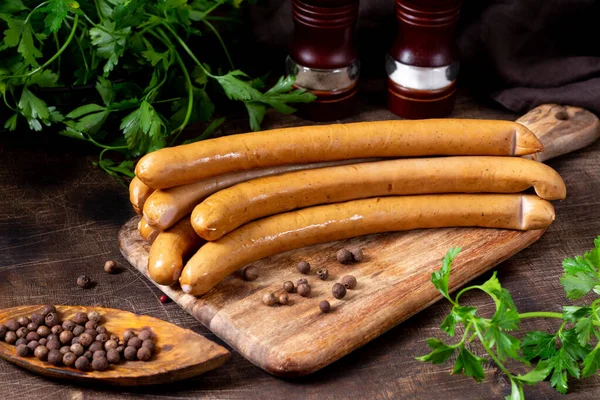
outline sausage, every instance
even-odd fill
[[[531,131],[518,123],[506,121],[454,119],[432,120],[401,120],[298,127],[228,136],[170,148],[161,149],[144,156],[136,165],[136,174],[146,185],[158,189],[162,189],[196,182],[206,178],[232,172],[282,165],[348,159],[382,157],[387,158],[438,155],[482,155],[517,156],[543,151],[543,146]]]
[[[131,181],[129,187],[130,201],[136,213],[141,215],[143,208],[144,204],[148,198],[155,190],[144,184],[141,180],[135,177]]]
[[[554,219],[554,209],[550,203],[534,195],[514,194],[444,194],[440,195],[395,196],[365,199],[312,207],[268,217],[245,225],[216,241],[205,243],[187,263],[180,278],[180,283],[184,292],[196,295],[204,294],[230,274],[244,265],[265,257],[306,246],[380,232],[400,231],[424,228],[457,227],[484,227],[522,230],[545,229]]]
[[[195,183],[179,186],[173,188],[157,190],[149,196],[144,205],[143,214],[149,225],[161,230],[168,229],[183,217],[188,214],[204,199],[214,193],[238,183],[261,177],[275,175],[300,170],[355,163],[374,159],[359,159],[328,162],[290,165],[267,168],[240,172],[209,178]]]
[[[548,200],[564,199],[566,195],[565,185],[559,174],[547,165],[521,158],[484,156],[480,157],[452,157],[391,160],[340,166],[296,172],[253,180],[230,187],[214,194],[195,207],[192,213],[192,224],[196,232],[206,240],[216,240],[247,222],[270,215],[315,205],[379,196],[448,193],[516,193],[534,187],[539,197]]]
[[[139,222],[138,225],[138,230],[140,234],[141,237],[145,240],[151,243],[154,241],[160,232],[160,230],[155,229],[149,225],[148,224],[144,217],[142,217]]]
[[[184,263],[200,246],[203,241],[194,231],[191,225],[189,218],[183,218],[171,228],[158,234],[150,249],[148,265],[148,271],[151,278],[157,283],[163,285],[171,285],[177,283],[183,269]]]

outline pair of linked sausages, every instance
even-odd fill
[[[153,240],[149,259],[149,273],[157,283],[169,285],[179,281],[186,294],[203,295],[236,269],[264,257],[309,245],[375,233],[426,228],[455,227],[484,227],[523,230],[544,229],[554,221],[554,207],[547,201],[565,199],[567,189],[558,173],[546,165],[520,157],[542,151],[543,146],[532,132],[520,124],[506,121],[445,119],[418,121],[388,121],[291,128],[229,136],[157,151],[142,157],[136,168],[136,176],[129,187],[132,204],[143,216],[139,226],[142,236]],[[532,187],[537,195],[520,193]]]

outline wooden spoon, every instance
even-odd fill
[[[156,353],[148,362],[136,361],[124,361],[117,365],[112,365],[105,371],[100,372],[96,371],[84,372],[69,367],[55,367],[34,357],[21,357],[16,354],[16,347],[0,340],[0,357],[38,374],[49,377],[91,382],[95,381],[113,385],[132,386],[168,383],[189,378],[219,367],[229,359],[230,353],[224,348],[191,331],[152,317],[134,314],[126,311],[107,308],[79,306],[56,306],[62,320],[71,319],[76,312],[98,311],[103,317],[101,324],[107,328],[109,334],[117,334],[121,339],[126,329],[140,330],[145,327],[151,328],[155,337]],[[23,306],[0,310],[0,324],[11,318],[30,315],[41,310],[42,306]]]

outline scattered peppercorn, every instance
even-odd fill
[[[117,272],[118,272],[119,269],[117,263],[113,260],[109,260],[105,262],[104,267],[104,271],[109,274],[113,274]]]
[[[25,316],[22,316],[18,318],[17,321],[21,327],[25,327],[31,322],[29,318]]]
[[[70,367],[74,366],[77,360],[77,356],[73,353],[71,352],[67,352],[63,354],[63,357],[62,361],[65,366]]]
[[[79,325],[85,325],[88,321],[88,315],[83,312],[78,312],[73,316],[72,321]]]
[[[143,341],[148,340],[152,338],[152,332],[146,328],[139,333],[137,337],[143,342]]]
[[[336,253],[336,257],[338,261],[342,264],[350,264],[354,259],[353,255],[352,254],[349,250],[345,249],[341,249]]]
[[[63,330],[66,331],[73,331],[77,325],[74,321],[70,320],[65,320],[64,322],[63,320],[62,326],[61,324]]]
[[[309,273],[311,268],[310,264],[306,261],[300,261],[297,265],[296,267],[298,271],[299,272],[303,274],[307,274]]]
[[[93,340],[92,336],[91,335],[87,333],[82,333],[78,338],[78,343],[85,347],[89,347],[92,344]]]
[[[346,289],[344,285],[340,283],[335,283],[332,288],[332,293],[334,297],[338,299],[342,299],[346,294]]]
[[[96,328],[96,332],[99,334],[107,334],[107,330],[106,327],[100,325]]]
[[[320,302],[319,305],[320,310],[324,313],[329,313],[331,309],[331,305],[330,304],[327,300],[324,300]]]
[[[104,345],[104,347],[107,351],[112,349],[116,349],[118,346],[118,342],[114,340],[110,339],[112,340],[108,340]]]
[[[50,350],[59,350],[61,346],[62,347],[60,342],[57,340],[56,340],[52,339],[54,340],[49,340],[46,345],[46,347]]]
[[[81,325],[77,325],[73,330],[74,336],[78,337],[79,336],[83,333],[85,332],[85,327]]]
[[[47,327],[51,328],[58,324],[59,324],[59,317],[57,313],[56,312],[52,312],[48,314],[47,314],[45,318],[45,323]]]
[[[243,271],[243,275],[244,279],[248,281],[252,281],[256,280],[259,276],[259,272],[257,268],[256,267],[251,265],[252,266],[247,266]]]
[[[85,350],[83,346],[79,343],[76,343],[71,345],[70,350],[73,353],[77,356],[80,356],[84,354]]]
[[[92,359],[101,358],[107,357],[106,356],[106,351],[102,350],[98,350],[94,352],[93,353]]]
[[[152,355],[151,350],[146,347],[141,347],[137,352],[137,358],[142,361],[146,361],[150,359]]]
[[[351,249],[350,251],[353,257],[353,260],[356,262],[360,262],[364,260],[364,254],[361,248]]]
[[[288,293],[280,293],[277,299],[279,304],[284,305],[288,304],[289,298],[287,294]]]
[[[132,361],[137,359],[137,349],[134,347],[128,346],[130,347],[126,347],[124,351],[124,356],[126,360]]]
[[[39,327],[39,325],[38,324],[34,322],[30,322],[27,326],[28,331],[33,332],[35,332]],[[0,335],[1,333],[1,327],[0,329]]]
[[[75,365],[75,366],[78,370],[83,371],[87,371],[89,368],[90,363],[87,357],[83,356],[81,356],[76,360]]]
[[[303,297],[307,297],[310,295],[311,291],[311,286],[307,283],[302,283],[298,285],[297,290],[298,294]]]
[[[142,340],[141,340],[137,337],[133,337],[127,342],[127,346],[129,347],[133,347],[137,349],[139,349],[140,348],[142,344]]]
[[[26,356],[30,355],[30,348],[25,344],[21,344],[17,346],[16,350],[17,354],[21,357],[28,357]]]
[[[59,324],[52,326],[51,330],[52,334],[56,335],[60,335],[61,332],[62,334],[63,329],[61,325]]]
[[[58,337],[56,335],[52,334],[51,334],[47,336],[48,341],[53,340],[58,340]]]
[[[8,331],[5,336],[5,342],[9,344],[14,344],[19,339],[14,331]]]
[[[59,366],[62,364],[62,360],[63,356],[58,349],[54,350],[50,350],[47,357],[48,357],[48,362],[53,365],[55,366]]]
[[[115,349],[109,349],[107,352],[106,357],[109,363],[113,364],[117,364],[119,363],[121,359],[119,351]]]
[[[48,337],[51,333],[51,329],[44,325],[40,325],[42,326],[39,326],[36,332],[37,332],[40,337],[44,338]]]
[[[15,342],[14,346],[18,346],[22,344],[23,344],[27,345],[28,343],[27,339],[25,338],[20,338]]]
[[[64,346],[62,346],[59,350],[63,355],[70,352],[70,346],[66,345]]]
[[[48,356],[49,352],[48,348],[43,345],[39,345],[34,351],[34,355],[38,360],[42,361],[46,361]]]
[[[96,341],[101,342],[102,344],[106,343],[109,339],[109,338],[108,334],[104,333],[101,333],[96,336]]]
[[[43,307],[41,311],[41,315],[44,317],[48,314],[54,312],[56,312],[56,307],[52,305],[47,305]]]
[[[142,346],[143,347],[147,347],[153,354],[156,348],[154,342],[151,340],[150,339],[143,341]]]
[[[35,331],[29,331],[25,337],[28,341],[37,341],[41,338],[40,337]]]
[[[132,330],[127,330],[124,332],[123,339],[125,343],[129,341],[132,338],[137,336],[135,332]]]
[[[170,302],[170,298],[166,295],[165,296],[164,294],[160,296],[159,301],[164,304]]]
[[[72,343],[70,342],[74,339],[74,334],[70,331],[67,330],[60,333],[59,338],[60,342],[64,344]]]
[[[322,280],[326,280],[328,277],[328,269],[324,268],[317,271],[317,273],[318,277]]]
[[[272,293],[267,293],[262,296],[262,303],[268,306],[272,306],[276,304],[277,300],[274,294]]]
[[[283,284],[283,289],[288,293],[293,293],[295,288],[293,282],[289,281],[285,281]]]
[[[84,289],[91,287],[91,280],[88,276],[84,275],[77,277],[77,286]]]
[[[90,322],[91,321],[98,323],[100,322],[102,318],[100,313],[96,311],[92,311],[87,314],[87,317]]]
[[[97,322],[93,321],[87,321],[85,324],[86,331],[88,329],[96,330],[96,329],[98,326]],[[87,319],[87,316],[86,317]]]
[[[33,313],[30,317],[31,321],[36,324],[38,325],[38,327],[44,323],[44,315],[43,315],[40,313]]]
[[[93,337],[91,338],[95,338],[97,335],[98,334],[96,330],[94,329],[86,329],[84,333],[88,334],[89,335]]]
[[[38,341],[32,340],[34,341],[30,341],[27,345],[30,349],[32,352],[40,345]]]
[[[18,338],[22,338],[26,337],[29,332],[28,331],[26,327],[20,327],[16,332]]]
[[[297,285],[304,284],[308,284],[308,282],[306,278],[302,278],[297,281]]]
[[[5,322],[5,325],[9,331],[16,331],[19,329],[20,325],[15,319],[9,319],[9,320]]]
[[[356,287],[357,283],[357,281],[355,277],[351,275],[347,275],[342,278],[342,283],[345,287],[347,289],[353,289]]]

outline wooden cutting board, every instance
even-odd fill
[[[311,373],[337,360],[440,299],[440,295],[429,281],[432,272],[440,268],[441,259],[450,247],[459,246],[463,249],[454,263],[449,287],[454,290],[538,240],[545,231],[540,230],[524,232],[495,229],[469,228],[452,228],[379,234],[307,247],[266,258],[253,264],[261,271],[257,281],[246,282],[238,275],[232,275],[200,299],[185,294],[178,288],[158,286],[184,309],[250,361],[266,371],[279,376],[299,376]],[[533,110],[518,120],[532,129],[548,149],[536,158],[542,161],[575,150],[593,142],[600,134],[600,124],[594,115],[582,109],[545,104]],[[139,217],[135,217],[124,225],[118,235],[123,256],[146,277],[149,246],[139,235],[137,228]],[[261,303],[261,295],[280,289],[285,280],[297,281],[300,277],[307,277],[312,287],[311,297],[305,298],[292,294],[288,305],[268,307]],[[358,280],[358,286],[339,301],[331,296],[331,286],[347,274],[353,274]],[[336,261],[336,252],[343,247],[364,249],[365,261],[356,264],[342,265]],[[295,264],[303,259],[312,265],[311,275],[305,276],[296,271]],[[330,301],[333,310],[328,314],[321,313],[317,304],[324,299]],[[320,281],[314,273],[321,268],[329,268],[329,279]]]

